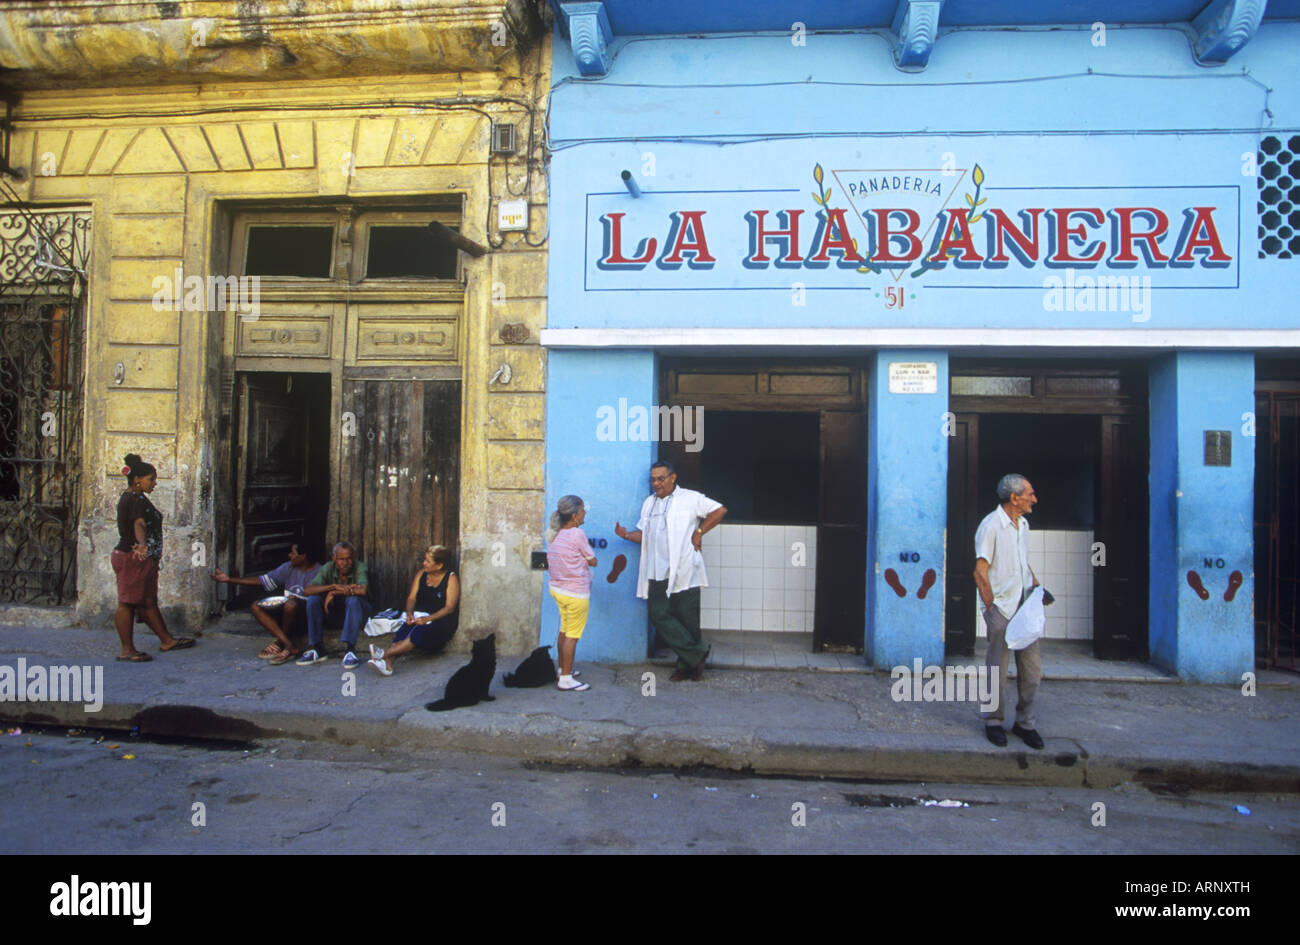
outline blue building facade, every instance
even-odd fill
[[[852,649],[879,668],[971,652],[979,629],[972,578],[974,525],[997,504],[992,486],[1003,472],[1022,472],[1036,485],[1034,570],[1060,600],[1048,635],[1091,642],[1097,657],[1149,660],[1191,681],[1232,682],[1256,666],[1262,630],[1257,452],[1267,419],[1256,415],[1261,390],[1275,413],[1299,389],[1300,279],[1300,2],[1282,2],[1099,4],[909,0],[803,3],[554,2],[557,35],[550,109],[547,496],[583,495],[599,560],[584,659],[643,660],[651,641],[644,602],[634,598],[638,546],[614,537],[615,522],[633,527],[654,458],[672,458],[684,484],[728,505],[727,522],[705,540],[710,586],[703,603],[706,628],[802,633],[810,646]],[[1271,509],[1284,551],[1268,560],[1270,595],[1293,567],[1294,513]],[[541,641],[553,641],[559,618],[544,605]]]

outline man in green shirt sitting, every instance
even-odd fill
[[[349,542],[341,541],[333,546],[332,560],[321,568],[313,582],[304,589],[308,626],[308,649],[297,661],[297,665],[310,665],[325,661],[327,657],[322,651],[323,634],[327,613],[336,600],[343,599],[344,607],[335,609],[331,615],[337,617],[341,611],[343,622],[341,638],[347,649],[343,662],[343,668],[354,668],[361,662],[355,651],[355,645],[360,631],[374,610],[366,598],[368,577],[366,562],[355,560],[355,550]]]

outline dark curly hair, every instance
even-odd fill
[[[122,472],[126,476],[128,487],[134,485],[134,481],[138,478],[146,477],[150,475],[156,475],[156,469],[153,465],[143,461],[139,455],[132,453],[124,457],[125,465]]]

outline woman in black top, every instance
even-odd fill
[[[117,508],[119,540],[110,557],[117,578],[118,604],[114,620],[121,644],[120,661],[146,662],[152,659],[147,653],[135,649],[133,641],[133,624],[136,613],[158,635],[162,652],[192,647],[196,642],[190,638],[176,639],[170,635],[158,606],[158,574],[162,551],[162,516],[147,497],[157,484],[156,468],[135,454],[127,454],[123,471],[129,487],[121,496]]]
[[[415,575],[406,604],[405,624],[397,631],[393,645],[386,650],[372,645],[370,666],[383,676],[392,675],[393,658],[417,648],[434,654],[442,650],[458,629],[459,580],[455,572],[450,570],[451,552],[442,545],[433,545],[425,551],[422,569]],[[414,618],[414,611],[428,613],[426,617]]]

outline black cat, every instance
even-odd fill
[[[518,666],[514,674],[504,673],[503,682],[506,687],[533,688],[554,684],[559,678],[554,664],[549,656],[550,646],[539,646]]]
[[[496,669],[495,634],[491,634],[474,642],[470,662],[456,671],[448,681],[443,699],[424,705],[427,710],[435,712],[447,711],[455,708],[472,706],[481,701],[495,701],[488,693]]]

